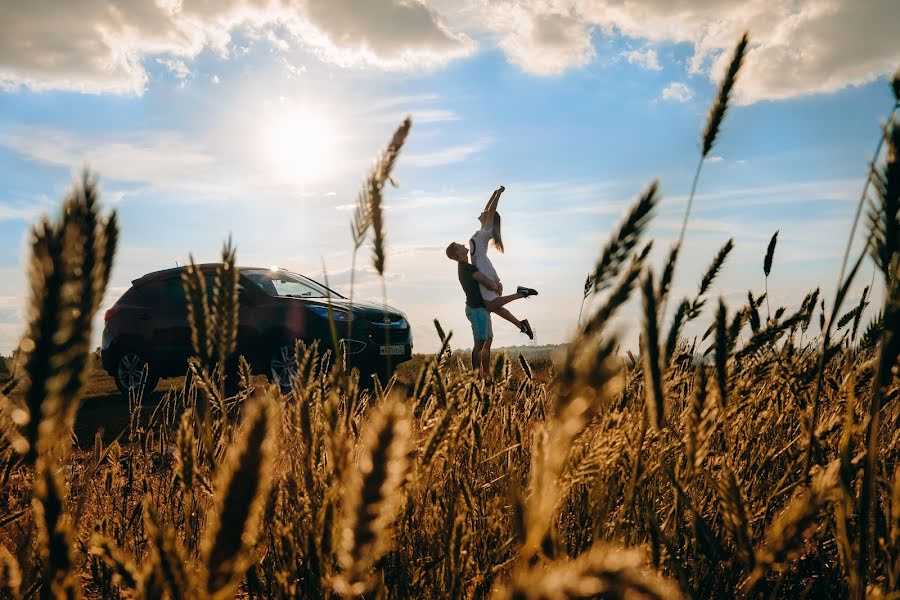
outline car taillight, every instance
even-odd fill
[[[104,319],[105,323],[107,321],[121,310],[120,308],[114,306],[105,312]]]

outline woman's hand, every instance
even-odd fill
[[[497,293],[502,295],[503,289],[502,283],[498,280],[495,280],[495,284],[493,290]]]

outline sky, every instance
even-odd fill
[[[663,199],[651,226],[654,264],[660,265],[678,233],[699,152],[701,129],[733,47],[746,29],[752,42],[713,156],[705,163],[674,286],[674,298],[693,294],[708,260],[731,237],[736,246],[712,292],[736,308],[751,289],[757,297],[766,286],[761,265],[768,240],[777,229],[780,237],[768,286],[772,306],[796,307],[806,292],[820,286],[830,299],[869,160],[893,101],[887,79],[900,65],[900,4],[893,0],[503,0],[117,0],[0,0],[0,354],[12,351],[23,331],[29,228],[43,213],[54,215],[73,179],[87,164],[99,175],[105,207],[118,212],[122,230],[112,280],[95,328],[98,339],[104,312],[141,274],[195,260],[214,261],[229,234],[236,241],[239,265],[278,265],[328,282],[340,292],[349,288],[351,210],[367,171],[404,116],[412,115],[413,127],[393,173],[399,187],[386,189],[387,301],[410,316],[417,352],[437,349],[433,318],[453,332],[456,347],[472,346],[455,267],[443,254],[449,241],[466,242],[492,189],[506,185],[500,205],[506,254],[490,252],[506,290],[526,284],[541,295],[508,305],[515,314],[532,322],[538,344],[566,342],[577,326],[584,279],[631,202],[653,179],[659,179]],[[358,259],[356,297],[378,300],[383,296],[366,244]],[[495,346],[525,343],[524,335],[495,317]],[[621,330],[636,333],[640,317],[631,309],[622,317]],[[867,264],[852,302],[872,275]]]

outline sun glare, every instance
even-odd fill
[[[279,111],[269,117],[263,126],[261,140],[263,156],[272,176],[282,183],[306,184],[319,181],[328,176],[334,168],[337,131],[332,120],[328,116],[321,113],[296,109]]]

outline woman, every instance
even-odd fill
[[[537,295],[537,291],[528,287],[518,286],[516,294],[502,297],[502,285],[494,267],[487,255],[488,243],[493,241],[494,245],[500,252],[504,251],[501,233],[501,217],[496,211],[500,196],[505,189],[502,185],[492,195],[479,217],[481,227],[471,238],[469,244],[472,263],[480,273],[497,282],[499,292],[480,284],[480,290],[487,309],[513,324],[530,339],[534,339],[534,334],[528,320],[518,320],[504,305],[516,299]]]

